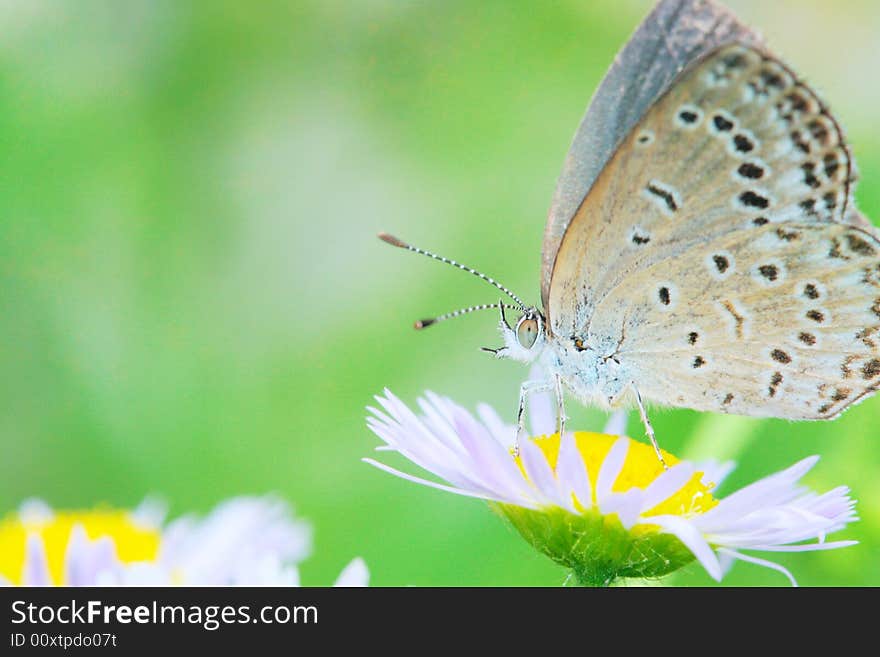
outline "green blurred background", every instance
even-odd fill
[[[539,254],[544,218],[565,153],[588,101],[611,59],[652,4],[646,1],[484,2],[401,2],[185,3],[165,2],[4,2],[0,8],[0,268],[0,511],[12,510],[26,497],[41,496],[54,506],[135,505],[148,493],[166,497],[173,513],[207,510],[224,497],[278,491],[316,526],[315,553],[302,567],[304,584],[329,583],[352,556],[365,557],[376,585],[557,585],[566,573],[532,550],[482,504],[402,482],[359,462],[379,442],[364,426],[364,406],[386,385],[409,402],[428,387],[472,407],[483,399],[511,419],[524,370],[520,364],[493,361],[476,348],[497,343],[494,315],[485,314],[416,334],[412,319],[496,298],[491,289],[465,275],[384,246],[373,235],[383,229],[481,268],[531,300],[539,300]],[[853,488],[862,520],[838,536],[862,541],[846,551],[780,556],[804,584],[880,584],[880,449],[876,441],[879,398],[873,398],[832,423],[786,423],[665,410],[652,416],[664,447],[682,455],[739,459],[726,491],[816,452],[824,456],[807,481],[821,490],[846,482]],[[731,6],[822,91],[846,127],[863,175],[857,198],[867,215],[880,218],[880,137],[877,132],[880,7],[876,1],[731,2]],[[739,563],[726,581],[737,584],[786,584],[780,574]],[[605,415],[570,405],[577,427],[597,428]],[[712,582],[695,564],[672,580],[681,585]]]

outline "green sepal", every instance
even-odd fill
[[[593,508],[582,514],[574,514],[557,507],[535,510],[493,501],[490,506],[507,519],[532,546],[558,563],[570,569],[578,583],[584,586],[608,586],[622,578],[660,578],[693,561],[695,556],[676,536],[638,525],[629,531],[624,527],[616,514],[603,515]]]

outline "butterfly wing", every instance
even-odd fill
[[[757,34],[741,23],[727,9],[707,0],[662,0],[645,19],[617,57],[596,92],[576,133],[559,178],[546,222],[542,254],[541,292],[543,305],[547,307],[552,267],[562,238],[577,209],[618,145],[670,83],[687,65],[723,45],[734,41],[758,46],[762,41]]]
[[[580,336],[586,343],[619,361],[621,372],[636,382],[643,396],[661,404],[751,415],[796,418],[831,417],[880,386],[880,241],[875,230],[851,205],[853,166],[838,124],[814,93],[777,59],[747,46],[725,46],[692,65],[643,117],[602,172],[564,235],[552,274],[548,312],[551,330],[556,337]]]

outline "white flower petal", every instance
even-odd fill
[[[539,501],[552,501],[560,505],[562,496],[554,474],[543,453],[531,440],[525,440],[520,446],[520,453],[521,461],[528,477],[529,481],[533,484],[540,496]]]
[[[293,519],[289,507],[279,499],[240,497],[221,503],[206,517],[197,522],[187,518],[171,522],[168,528],[174,543],[163,542],[159,560],[172,572],[181,572],[188,585],[233,584],[239,564],[272,553],[284,561],[293,563],[306,557],[311,552],[311,528],[304,523]],[[175,534],[177,523],[183,523],[183,532]]]
[[[694,555],[703,566],[711,577],[717,581],[721,580],[723,574],[721,566],[715,553],[694,525],[686,520],[676,516],[666,515],[651,517],[651,522],[659,525],[678,538]]]
[[[232,572],[229,583],[234,586],[294,586],[299,579],[297,569],[288,565],[276,552],[268,552],[246,559],[242,560]]]
[[[36,498],[24,500],[19,507],[18,515],[24,525],[48,523],[54,518],[54,513],[47,503],[40,499]]]
[[[30,534],[27,536],[25,560],[23,570],[23,584],[26,586],[48,586],[52,584],[50,576],[47,557],[44,543],[42,537],[37,534]]]
[[[811,543],[807,544],[789,545],[760,545],[750,546],[748,549],[773,552],[796,552],[819,551],[837,549],[857,545],[859,542],[855,540],[843,540],[839,541]]]
[[[629,413],[621,409],[616,411],[611,415],[602,431],[603,434],[623,436],[626,435]]]
[[[703,472],[702,483],[707,486],[713,484],[717,487],[713,492],[717,492],[717,489],[735,468],[737,464],[733,461],[726,461],[721,463],[714,461],[697,462],[694,466],[695,470]]]
[[[369,571],[364,561],[359,557],[352,560],[343,570],[334,584],[335,587],[366,587],[369,583]]]
[[[134,586],[138,587],[155,586],[170,586],[174,584],[171,573],[167,569],[156,563],[136,562],[137,563],[126,564],[116,572],[104,571],[98,574],[96,585],[101,586]]]
[[[748,555],[743,554],[734,550],[724,548],[720,548],[718,551],[732,558],[748,562],[766,567],[777,571],[785,575],[789,580],[792,586],[798,586],[796,581],[792,574],[785,568],[779,564]]]
[[[818,460],[817,455],[804,459],[784,470],[753,483],[722,499],[717,506],[707,512],[700,517],[701,528],[707,531],[726,524],[731,517],[740,516],[751,511],[773,505],[787,502],[797,497],[803,491],[794,484],[813,467]]]
[[[606,497],[600,504],[600,510],[603,515],[617,514],[623,526],[628,530],[635,524],[639,517],[639,514],[644,505],[644,491],[637,488],[633,488],[624,492],[611,495]]]
[[[639,510],[645,512],[657,506],[679,491],[692,477],[694,473],[694,468],[692,464],[685,462],[681,462],[661,473],[645,490],[643,500],[644,506]]]
[[[817,495],[811,492],[802,493],[803,489],[790,480],[787,485],[790,492],[775,490],[770,492],[767,506],[750,508],[748,504],[734,505],[720,517],[710,513],[694,520],[712,544],[734,548],[762,549],[758,546],[779,546],[811,539],[824,540],[826,534],[840,529],[855,518],[854,508],[846,487],[839,487],[822,495]],[[779,486],[780,479],[775,479],[775,485]],[[774,480],[775,475],[767,479]]]
[[[468,417],[456,417],[456,425],[460,427],[467,426],[467,430],[461,430],[459,434],[470,461],[470,469],[475,475],[471,478],[479,480],[484,491],[504,491],[511,497],[523,493],[522,479],[511,454],[499,443],[491,439],[491,433]],[[456,413],[465,413],[464,409],[456,409]]]
[[[722,571],[723,576],[729,572],[736,561],[736,558],[727,553],[731,551],[724,549],[716,551]]]
[[[468,424],[457,426],[455,420],[456,408],[452,402],[435,394],[431,391],[427,391],[424,398],[420,398],[416,401],[424,415],[416,420],[424,424],[428,430],[428,434],[435,438],[454,453],[463,456],[461,448],[463,436],[469,435],[475,427]]]
[[[99,574],[105,572],[113,572],[119,568],[114,541],[107,536],[103,536],[93,541],[89,539],[84,528],[79,524],[74,524],[65,553],[64,584],[68,586],[84,586],[95,585]]]
[[[612,494],[612,488],[622,470],[628,452],[630,440],[622,436],[612,445],[601,466],[597,477],[596,490],[596,496],[597,502],[601,505],[604,499]]]
[[[592,504],[592,490],[586,466],[577,447],[573,436],[569,431],[561,438],[559,453],[557,458],[556,475],[561,489],[566,501],[570,501],[572,493],[583,508],[589,508]]]
[[[446,445],[431,438],[424,427],[410,424],[388,428],[378,428],[368,422],[371,429],[391,446],[412,462],[426,470],[431,471],[460,487],[469,488],[475,484],[467,479],[471,471],[462,462],[464,450],[455,453]]]
[[[130,514],[131,519],[138,525],[147,529],[159,529],[163,524],[167,515],[168,507],[166,502],[158,498],[152,497],[148,497],[141,502]]]
[[[432,420],[424,423],[388,391],[386,397],[376,399],[389,411],[396,422],[386,427],[377,428],[368,421],[370,428],[414,463],[446,480],[456,487],[465,490],[472,490],[483,494],[492,489],[492,484],[483,478],[495,476],[495,472],[474,467],[473,457],[463,445],[463,441],[480,440],[479,436],[474,436],[473,425],[461,426],[458,435],[446,419],[454,417],[454,410],[449,408],[444,400],[435,395],[430,396],[440,408],[432,408]],[[510,477],[512,460],[506,468],[502,465],[500,474],[505,482],[515,482],[514,489],[504,491],[507,496],[523,493],[519,479]],[[488,447],[497,450],[501,447],[493,441]],[[432,432],[430,426],[432,422],[440,433]]]
[[[480,419],[498,443],[502,445],[506,450],[510,450],[514,446],[516,438],[516,429],[514,425],[509,425],[505,423],[494,409],[489,405],[481,402],[477,407],[477,411]]]
[[[461,489],[431,481],[426,479],[417,477],[401,471],[369,458],[363,458],[362,461],[391,474],[406,480],[440,490],[463,496],[484,499],[490,501],[496,500],[533,508],[524,499],[508,500],[500,499],[495,496],[490,496],[470,490]]]

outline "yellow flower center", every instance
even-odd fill
[[[620,473],[612,486],[613,492],[624,492],[633,488],[646,489],[664,470],[651,446],[631,439],[626,458]],[[705,484],[701,481],[703,472],[696,472],[689,481],[671,496],[642,515],[670,514],[687,516],[704,513],[716,505],[718,501],[709,493],[715,484]],[[618,436],[589,432],[574,432],[575,444],[586,466],[592,493],[592,500],[576,500],[583,511],[596,504],[596,485],[599,471],[613,444],[618,440]],[[551,467],[555,470],[560,446],[559,433],[531,439],[541,450]],[[680,462],[676,457],[662,449],[664,460],[670,467]],[[521,469],[523,464],[516,457]]]
[[[17,514],[10,514],[0,522],[0,575],[16,585],[22,584],[28,535],[37,535],[43,538],[51,582],[56,585],[64,585],[64,567],[65,557],[73,528],[78,525],[82,527],[90,540],[108,536],[114,543],[117,557],[123,563],[154,561],[159,552],[160,534],[157,529],[141,526],[134,522],[130,514],[123,511],[98,509],[89,511],[69,511],[55,512],[50,519],[36,521],[24,520]]]

